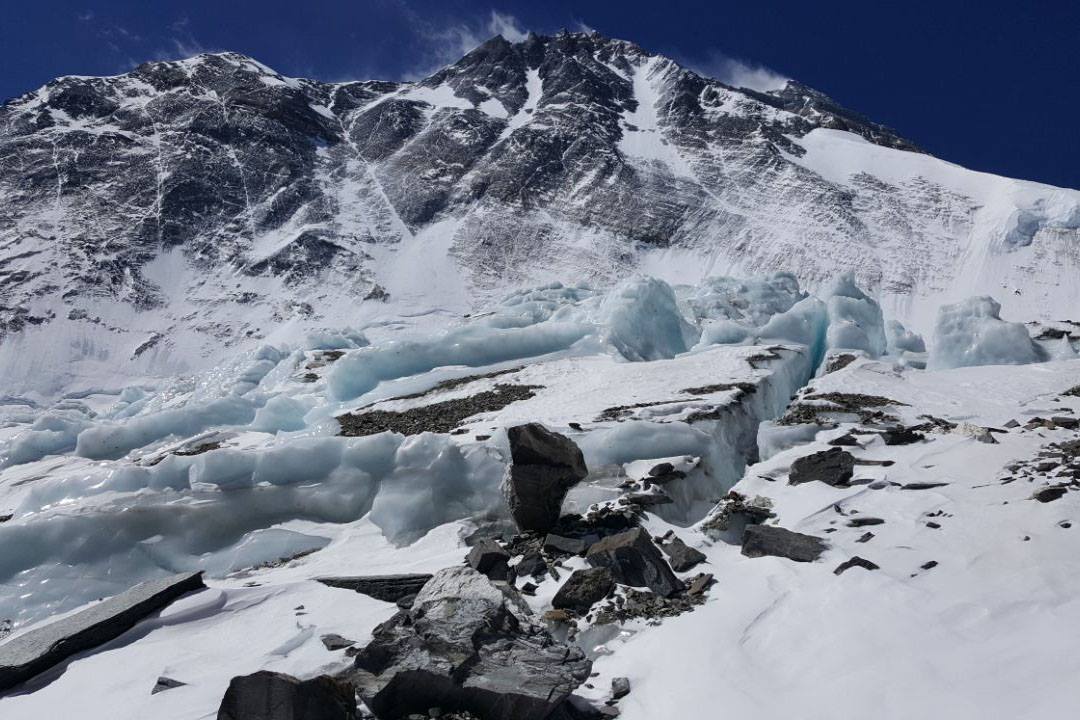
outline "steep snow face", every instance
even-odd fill
[[[939,301],[993,293],[1011,317],[1048,320],[1053,308],[1080,304],[1080,197],[1078,193],[974,173],[925,155],[893,132],[794,82],[769,94],[730,88],[621,40],[569,33],[511,43],[496,37],[452,65],[417,83],[324,83],[287,77],[234,52],[147,65],[113,78],[63,78],[2,106],[0,121],[0,391],[39,400],[78,390],[110,389],[205,368],[264,342],[296,341],[308,332],[352,326],[378,336],[473,311],[513,287],[549,282],[609,286],[640,270],[674,283],[697,283],[712,275],[760,275],[786,269],[815,291],[848,270],[888,316],[926,334]]]

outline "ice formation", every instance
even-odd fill
[[[1004,321],[1000,317],[1000,304],[991,298],[984,296],[970,298],[961,302],[941,307],[934,330],[934,339],[928,358],[928,368],[933,369],[944,369],[982,365],[1035,363],[1046,359],[1042,349],[1034,342],[1023,324]]]
[[[654,278],[634,278],[606,292],[558,283],[514,292],[486,312],[425,332],[404,333],[372,343],[354,330],[314,333],[303,348],[264,345],[206,373],[111,393],[93,389],[43,407],[5,405],[6,428],[0,429],[0,465],[13,479],[0,489],[0,511],[11,511],[12,519],[0,525],[0,543],[26,549],[0,558],[0,600],[19,623],[64,610],[150,576],[194,569],[223,574],[326,546],[341,524],[370,521],[390,543],[410,543],[446,522],[500,512],[498,485],[506,459],[504,426],[538,419],[561,428],[592,419],[593,427],[575,435],[591,468],[622,467],[666,457],[695,458],[695,465],[657,514],[673,524],[692,524],[741,476],[747,461],[770,457],[814,436],[814,428],[760,425],[781,414],[791,395],[814,376],[825,352],[842,348],[870,356],[920,353],[921,339],[897,323],[883,323],[880,307],[844,276],[820,299],[802,292],[792,275],[780,274],[758,279],[713,278],[696,287],[670,285]],[[493,390],[508,369],[541,394],[465,421],[467,435],[383,433],[364,437],[341,437],[335,416],[380,402],[390,411]],[[931,355],[938,367],[1039,360],[1043,356],[1022,325],[1000,321],[997,304],[985,297],[943,309]],[[728,398],[722,412],[697,413],[691,389],[719,382],[718,397]],[[424,394],[455,378],[473,384],[425,401]],[[1070,357],[1067,338],[1057,346],[1054,357]],[[625,423],[613,405],[629,408]],[[608,493],[601,482],[591,497]]]

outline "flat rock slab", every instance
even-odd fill
[[[756,558],[768,555],[787,558],[799,562],[814,562],[828,546],[821,538],[791,531],[781,527],[760,525],[750,525],[745,530],[742,548],[742,554],[747,557]]]
[[[387,602],[396,602],[402,598],[418,593],[425,583],[432,578],[432,574],[397,574],[391,575],[325,577],[316,578],[317,581],[327,586],[351,590]]]
[[[141,583],[124,592],[69,616],[44,626],[17,636],[0,645],[0,691],[11,688],[60,663],[75,654],[91,649],[114,639],[133,627],[142,619],[166,606],[187,593],[205,588],[201,572],[180,574]]]
[[[325,675],[304,681],[285,674],[267,671],[260,671],[250,675],[234,677],[230,683],[218,711],[217,720],[355,720],[357,713],[353,687],[348,683]]]

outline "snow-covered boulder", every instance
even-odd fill
[[[929,369],[946,369],[982,365],[1021,364],[1040,362],[1046,359],[1043,350],[1032,340],[1024,324],[1004,321],[1000,317],[1000,304],[988,296],[972,298],[940,308],[934,331],[934,338],[928,361]]]

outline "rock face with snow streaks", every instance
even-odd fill
[[[785,267],[812,288],[849,269],[871,293],[916,300],[979,276],[979,293],[1024,284],[1030,292],[1005,299],[1035,307],[1079,301],[1077,285],[1049,280],[1079,270],[1080,195],[961,172],[919,152],[908,140],[795,81],[769,93],[730,87],[630,43],[593,34],[563,33],[511,42],[495,36],[453,64],[414,84],[368,81],[332,83],[286,77],[247,56],[228,52],[147,64],[113,78],[63,77],[0,106],[0,337],[22,337],[59,370],[76,376],[72,362],[158,371],[207,366],[267,335],[284,320],[315,327],[364,307],[381,311],[386,302],[410,304],[434,285],[447,292],[441,302],[467,312],[472,302],[516,285],[578,275],[604,285],[648,265],[655,252],[669,253],[672,280],[691,268],[731,266],[746,276]],[[17,352],[0,353],[0,375],[12,390],[43,387],[47,380],[21,369]],[[75,355],[54,341],[65,333],[87,338],[97,351]],[[998,265],[965,267],[971,234]],[[426,265],[447,272],[427,274],[416,263],[418,247]],[[460,274],[464,282],[444,286],[438,276]]]

